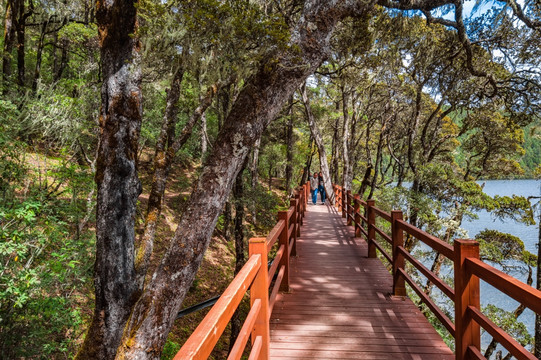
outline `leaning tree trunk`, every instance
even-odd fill
[[[342,102],[343,122],[342,145],[343,173],[343,179],[342,184],[344,190],[351,190],[352,181],[353,179],[352,166],[350,156],[350,149],[349,145],[350,133],[350,124],[351,118],[348,113],[347,96],[344,86],[341,90],[342,94]]]
[[[142,116],[141,72],[140,67],[139,40],[134,35],[137,29],[135,2],[131,0],[97,1],[97,12],[101,49],[101,56],[103,76],[102,94],[102,103],[99,120],[100,128],[100,140],[98,149],[96,178],[97,188],[96,238],[95,287],[95,308],[93,318],[82,348],[77,357],[79,359],[114,359],[121,341],[121,336],[133,306],[139,295],[134,264],[134,225],[137,199],[141,191],[141,187],[137,172],[137,152]]]
[[[289,111],[288,118],[286,126],[286,195],[289,196],[290,194],[290,188],[292,183],[293,169],[293,113],[292,108],[293,100],[294,99],[290,98],[289,103]]]
[[[224,203],[230,192],[234,180],[251,148],[267,126],[276,116],[290,96],[321,63],[330,49],[330,35],[337,21],[350,14],[360,13],[361,7],[358,2],[318,0],[305,2],[303,13],[292,32],[291,45],[287,51],[269,54],[255,75],[248,79],[231,110],[202,169],[201,175],[188,201],[170,245],[159,265],[134,308],[123,335],[122,346],[116,358],[158,359],[170,329],[209,244],[213,230]]]
[[[22,88],[25,82],[25,41],[26,19],[32,12],[25,13],[25,2],[21,0],[22,1],[18,1],[18,14],[16,23],[17,45],[16,43],[17,53],[17,67],[18,71],[17,76],[17,81],[18,85]]]
[[[245,258],[244,225],[245,212],[244,201],[244,189],[243,172],[246,167],[248,158],[247,156],[242,168],[237,175],[233,190],[235,205],[234,237],[235,239],[235,262],[234,277],[238,274],[246,262]],[[239,334],[242,327],[242,322],[240,310],[236,309],[231,319],[231,325],[229,347],[229,351],[231,351]]]
[[[329,200],[331,204],[334,204],[334,192],[332,186],[329,168],[327,160],[326,152],[320,130],[315,122],[313,114],[310,107],[310,102],[306,90],[306,84],[303,84],[301,90],[301,94],[312,136],[318,148],[321,170],[323,177],[325,188],[326,193]]]

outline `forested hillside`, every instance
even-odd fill
[[[274,223],[276,210],[285,207],[294,188],[306,182],[309,173],[322,172],[327,190],[333,182],[376,201],[383,209],[402,208],[408,222],[449,242],[463,235],[461,223],[483,208],[497,217],[530,224],[537,218],[532,199],[485,195],[477,181],[482,179],[538,177],[541,172],[540,112],[541,108],[541,9],[537,1],[463,2],[447,0],[381,1],[341,0],[198,0],[99,0],[1,0],[0,8],[3,18],[0,101],[0,358],[154,359],[171,357],[194,326],[174,321],[179,310],[219,293],[246,259],[248,237],[265,234]],[[539,257],[525,251],[520,239],[489,231],[478,235],[486,261],[529,272],[532,286],[541,286]],[[541,319],[532,335],[516,320],[521,313],[492,309],[492,316],[506,323],[520,342],[541,357]],[[425,254],[437,274],[445,264],[441,254]],[[487,360],[496,358],[496,344],[485,349]],[[224,339],[216,359],[226,354],[230,339]],[[420,249],[413,238],[405,240],[408,250]],[[229,330],[232,340],[239,331],[236,323]],[[432,294],[432,285],[427,281],[425,291]]]

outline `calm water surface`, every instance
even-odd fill
[[[485,210],[478,213],[479,219],[469,221],[462,224],[462,227],[468,231],[470,238],[474,238],[476,234],[485,229],[492,229],[511,234],[520,238],[524,243],[527,250],[537,255],[538,229],[537,225],[533,225],[529,226],[509,220],[502,221],[493,218]],[[512,196],[513,194],[527,197],[529,196],[541,196],[541,181],[537,180],[491,180],[480,182],[485,184],[483,191],[489,195]],[[514,310],[519,304],[488,284],[481,282],[481,299],[482,305],[486,305],[490,303],[507,310]],[[519,318],[526,325],[533,336],[534,320],[534,315],[532,311],[527,310]],[[511,274],[526,283],[527,274],[516,272]],[[483,341],[490,341],[490,337],[484,338]],[[536,223],[538,220],[538,216],[536,216]]]

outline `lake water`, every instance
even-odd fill
[[[502,221],[493,218],[485,210],[478,213],[479,219],[469,221],[462,224],[462,227],[468,231],[470,238],[474,238],[477,233],[485,229],[492,229],[511,234],[520,238],[524,243],[527,250],[537,255],[538,232],[538,225],[533,225],[529,226],[509,220]],[[485,184],[483,191],[487,194],[492,196],[496,195],[505,196],[519,195],[527,197],[529,196],[541,196],[541,181],[537,180],[491,180],[480,182]],[[481,282],[481,301],[482,305],[486,305],[490,303],[507,310],[514,310],[519,304],[488,284]],[[518,318],[525,323],[531,335],[533,335],[534,323],[534,315],[532,311],[527,310]],[[527,274],[516,272],[510,274],[526,283]],[[485,335],[482,342],[490,341],[490,337]],[[535,286],[535,273],[533,286]],[[538,214],[535,221],[538,222]]]

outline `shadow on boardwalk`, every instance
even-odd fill
[[[354,237],[353,227],[346,227],[345,222],[332,206],[309,205],[301,235],[297,244],[298,258],[293,259],[290,276],[290,293],[279,294],[271,317],[271,359],[278,359],[428,359],[454,360],[453,353],[413,303],[408,299],[391,298],[392,278],[380,260],[367,258],[367,246],[364,240]]]

